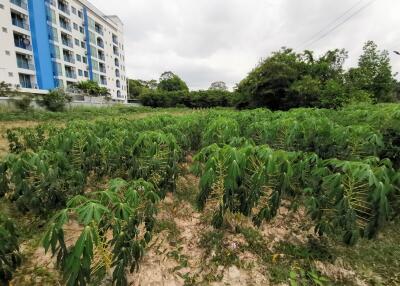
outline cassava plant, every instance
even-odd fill
[[[19,249],[19,243],[17,230],[14,222],[8,218],[0,214],[0,285],[8,285],[8,282],[12,279],[12,275],[15,270],[21,263],[21,255]]]
[[[159,199],[152,184],[143,180],[127,182],[121,179],[115,179],[110,181],[108,190],[93,192],[85,196],[76,196],[69,201],[66,208],[54,216],[43,240],[43,245],[46,251],[50,251],[57,259],[57,265],[61,270],[67,285],[88,285],[92,283],[100,283],[107,275],[111,277],[114,285],[123,286],[128,285],[126,274],[127,270],[132,272],[138,269],[140,261],[143,256],[145,247],[151,240],[157,210],[156,205]],[[67,224],[75,220],[81,227],[79,238],[75,241],[68,240]]]

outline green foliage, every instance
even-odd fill
[[[203,140],[203,146],[207,146],[216,143],[221,144],[225,144],[229,143],[232,139],[236,137],[240,137],[240,132],[239,125],[236,120],[227,118],[220,117],[215,119],[207,125],[204,131]]]
[[[365,91],[373,95],[374,101],[380,102],[393,101],[395,86],[394,76],[392,73],[392,68],[390,64],[390,59],[388,51],[379,51],[377,46],[373,41],[368,41],[363,48],[363,53],[360,57],[358,67],[350,70],[348,74],[349,85],[353,89]]]
[[[116,179],[109,182],[109,189],[91,193],[86,196],[76,196],[68,202],[68,208],[61,211],[55,216],[43,240],[43,245],[46,251],[51,251],[53,255],[57,256],[57,263],[63,273],[67,285],[87,285],[95,281],[101,282],[109,270],[113,272],[112,278],[115,285],[128,285],[126,274],[127,268],[132,272],[137,270],[144,253],[144,249],[151,239],[157,210],[155,205],[159,199],[152,184],[143,180],[128,182],[121,179]],[[63,228],[71,219],[76,219],[82,227],[81,233],[78,239],[71,247],[67,247]]]
[[[12,278],[12,274],[17,267],[21,264],[21,255],[19,251],[19,245],[18,234],[14,222],[4,216],[0,213],[0,277],[0,285],[8,285],[8,283]]]
[[[315,58],[312,52],[308,51],[298,54],[291,50],[286,48],[274,53],[259,64],[256,68],[251,71],[247,77],[238,84],[237,90],[243,96],[238,103],[238,107],[267,107],[274,110],[285,110],[298,107],[312,107],[339,108],[355,102],[369,102],[373,101],[382,102],[392,101],[394,97],[395,83],[394,76],[391,69],[389,57],[387,51],[381,52],[377,49],[376,44],[370,41],[364,47],[364,53],[360,58],[358,67],[345,71],[343,66],[348,54],[345,50],[330,50],[319,58]]]
[[[30,95],[25,95],[19,98],[14,98],[13,97],[12,102],[18,110],[24,111],[28,111],[31,108],[32,98]]]
[[[176,75],[171,72],[165,72],[161,75],[157,88],[160,91],[167,92],[180,91],[184,91],[188,92],[189,90],[188,86],[186,84],[180,77]]]
[[[105,96],[109,95],[109,93],[108,89],[104,87],[100,87],[98,83],[95,81],[88,80],[86,81],[82,81],[75,84],[75,87],[85,94],[89,96],[93,96],[96,97],[101,96]]]
[[[237,100],[238,95],[229,91],[219,90],[195,91],[187,92],[189,91],[178,91],[166,92],[158,90],[147,90],[140,95],[140,99],[143,105],[147,106],[156,107],[173,107],[184,106],[192,108],[196,108],[225,107],[233,106]]]
[[[38,100],[38,104],[44,107],[48,110],[54,112],[59,112],[64,111],[65,107],[66,104],[71,101],[71,97],[63,90],[61,89],[58,89],[50,91],[46,94],[42,95],[40,99]]]

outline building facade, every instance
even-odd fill
[[[109,89],[112,99],[120,101],[127,101],[127,90],[125,72],[125,60],[123,40],[123,24],[117,16],[106,16],[89,2],[84,0],[0,0],[0,80],[9,83],[23,91],[37,93],[57,88],[67,88],[78,81],[92,80]]]

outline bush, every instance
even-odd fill
[[[28,95],[26,95],[20,98],[13,98],[11,101],[15,106],[18,110],[25,111],[29,110],[31,106],[32,101],[32,97]]]
[[[196,91],[189,92],[187,91],[171,91],[169,92],[157,90],[149,90],[141,94],[139,97],[143,105],[147,106],[156,107],[177,107],[184,106],[192,108],[196,108],[223,107],[229,107],[234,106],[238,96],[237,94],[228,91],[218,90]]]
[[[38,101],[38,104],[44,107],[48,110],[54,112],[59,112],[64,110],[65,108],[66,103],[70,102],[72,98],[63,90],[61,89],[55,89],[57,90],[53,90],[46,94],[41,97],[43,98]]]

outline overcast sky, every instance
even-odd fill
[[[158,79],[160,74],[164,71],[170,70],[176,73],[186,81],[191,89],[207,89],[212,81],[225,81],[231,88],[237,83],[264,57],[283,46],[292,47],[300,51],[307,47],[320,53],[328,49],[345,48],[349,51],[348,66],[356,63],[364,42],[374,40],[381,49],[400,50],[400,0],[377,0],[353,17],[348,22],[313,45],[303,45],[318,32],[329,24],[331,28],[343,21],[372,0],[128,0],[90,0],[106,14],[117,14],[125,24],[125,40],[127,73],[130,78],[148,79]],[[394,72],[400,72],[400,57],[391,53]],[[352,8],[344,17],[332,24],[333,21]]]

